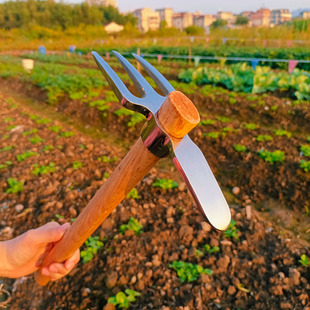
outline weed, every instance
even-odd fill
[[[300,160],[300,168],[304,169],[305,172],[309,172],[310,170],[310,161]]]
[[[5,169],[10,165],[14,164],[11,162],[13,161],[5,161],[5,163],[4,164],[0,164],[0,170]]]
[[[132,116],[130,121],[127,124],[128,127],[133,127],[137,124],[145,120],[145,116],[139,113],[137,113],[135,112]]]
[[[230,127],[224,127],[224,129],[223,127],[221,131],[225,133],[228,132],[233,132],[236,130],[234,128]]]
[[[235,104],[237,101],[238,100],[234,98],[230,98],[229,101],[230,104]]]
[[[256,138],[256,140],[260,142],[263,141],[272,141],[272,137],[269,135],[258,135]]]
[[[199,278],[200,274],[205,274],[210,275],[214,274],[212,270],[207,268],[205,269],[201,266],[196,264],[188,263],[181,261],[173,261],[173,263],[169,265],[169,267],[175,270],[182,283],[186,281],[191,282],[195,281]]]
[[[119,292],[115,295],[117,296],[113,296],[108,299],[108,303],[112,304],[122,309],[123,309],[127,310],[130,305],[130,303],[135,301],[137,297],[141,295],[140,293],[130,289],[126,289],[125,292]]]
[[[259,156],[265,161],[269,162],[271,165],[275,163],[276,162],[283,162],[285,158],[285,155],[283,151],[277,150],[273,152],[266,151],[262,149],[259,151],[258,152]]]
[[[214,125],[216,121],[211,119],[207,119],[202,121],[201,120],[200,125],[208,126],[209,125]]]
[[[90,237],[85,241],[86,249],[82,251],[81,252],[81,256],[83,259],[83,263],[86,263],[90,261],[98,251],[102,246],[103,248],[103,242],[101,241],[100,240],[99,236],[94,236],[96,237]]]
[[[51,120],[46,118],[41,118],[43,119],[37,119],[35,120],[37,124],[47,124],[51,122]]]
[[[18,126],[16,125],[11,125],[5,128],[7,129],[5,130],[10,131],[16,127]]]
[[[223,133],[219,132],[212,132],[208,133],[202,135],[213,139],[217,139],[221,137],[222,135],[223,137]]]
[[[300,150],[304,156],[309,157],[310,157],[310,145],[306,144],[305,144],[301,146],[300,149]]]
[[[33,167],[32,174],[39,175],[39,174],[41,175],[49,173],[52,173],[56,171],[56,168],[54,163],[48,163],[50,164],[46,166],[42,165],[41,166],[37,164],[33,165]]]
[[[0,149],[0,152],[4,152],[12,150],[14,147],[13,145],[9,145],[9,146],[4,147]]]
[[[140,197],[136,188],[133,188],[127,195],[126,197],[129,199],[139,199]]]
[[[105,163],[111,163],[117,161],[118,158],[116,156],[112,157],[106,156],[101,156],[103,157],[98,157],[98,161]]]
[[[52,145],[46,145],[48,146],[44,146],[43,151],[43,152],[53,150],[54,148],[54,146]]]
[[[135,235],[138,235],[143,232],[143,230],[142,232],[143,227],[139,222],[138,220],[132,217],[129,220],[128,224],[121,225],[120,228],[120,233],[124,234],[126,232],[124,231],[130,230],[134,231]]]
[[[30,157],[39,155],[38,153],[30,151],[27,151],[21,154],[16,155],[16,158],[18,162],[20,162]]]
[[[35,137],[29,137],[28,140],[33,144],[37,144],[42,142],[46,140],[42,138],[37,135],[33,136]]]
[[[108,172],[104,172],[103,178],[106,179],[110,178],[109,177],[109,173]]]
[[[217,119],[218,120],[222,122],[229,123],[227,122],[231,122],[231,119],[227,117],[223,116],[218,116]]]
[[[237,286],[239,290],[243,292],[248,293],[250,292],[250,290],[245,288],[243,284],[239,283]]]
[[[246,152],[247,151],[247,147],[243,145],[239,144],[237,144],[233,146],[236,151],[239,152]]]
[[[247,123],[246,125],[245,123],[245,128],[250,130],[254,130],[259,128],[260,127],[256,124],[252,123]]]
[[[38,129],[34,128],[35,129],[32,129],[28,131],[23,132],[22,135],[27,136],[38,132]]]
[[[206,252],[211,253],[216,253],[220,251],[220,248],[217,246],[212,247],[208,244],[205,244],[203,248]]]
[[[3,121],[6,122],[11,122],[15,121],[15,119],[10,117],[5,117]]]
[[[310,261],[307,255],[305,254],[301,255],[300,258],[299,262],[300,262],[302,266],[307,267],[309,267],[310,265]]]
[[[32,120],[38,120],[40,117],[37,115],[33,114],[29,114],[29,118]]]
[[[75,133],[71,131],[64,131],[63,133],[62,131],[59,135],[60,137],[64,137],[67,138],[71,137],[75,135]]]
[[[204,254],[201,250],[197,249],[195,249],[195,257],[198,259],[204,255]]]
[[[50,126],[49,129],[54,132],[57,133],[59,133],[62,129],[62,127],[58,125],[52,125],[54,126]]]
[[[73,169],[76,169],[77,170],[82,168],[83,166],[82,162],[78,161],[74,161],[73,164]]]
[[[23,185],[25,183],[14,178],[8,178],[7,181],[7,183],[9,187],[6,191],[6,193],[16,193],[20,192],[25,189],[24,188]]]
[[[224,233],[224,237],[228,238],[232,238],[238,241],[239,240],[239,236],[238,235],[239,231],[236,226],[236,222],[233,220],[231,220],[231,221],[228,228]]]
[[[55,214],[55,218],[58,219],[64,219],[64,216],[59,214]]]
[[[163,179],[157,178],[155,182],[152,183],[153,187],[158,187],[164,189],[171,189],[179,187],[177,182],[170,179]]]
[[[293,135],[289,132],[285,130],[279,129],[280,130],[275,130],[274,133],[275,135],[280,136],[285,136],[289,138]]]
[[[97,107],[98,110],[103,111],[107,110],[111,107],[107,104],[107,102],[103,100],[95,100],[97,101],[93,101],[89,103],[89,106],[92,107]]]

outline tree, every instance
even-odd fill
[[[227,25],[227,21],[226,20],[218,19],[212,23],[211,27],[214,28],[222,28],[226,26]]]
[[[249,21],[250,20],[246,17],[239,15],[238,14],[235,24],[238,25],[248,25]]]
[[[204,35],[204,29],[200,27],[193,25],[192,25],[188,27],[183,30],[189,35],[202,35],[200,36]]]

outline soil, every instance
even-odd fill
[[[141,198],[124,200],[101,225],[94,234],[104,242],[103,246],[89,263],[80,262],[69,276],[42,288],[36,284],[32,275],[18,279],[1,279],[5,288],[11,295],[7,309],[113,309],[112,305],[107,303],[108,298],[128,288],[135,290],[142,294],[128,309],[175,309],[179,310],[204,309],[310,309],[310,267],[302,266],[299,261],[302,254],[310,255],[309,243],[299,237],[309,238],[309,219],[305,215],[305,207],[309,202],[309,175],[298,168],[300,157],[299,146],[306,143],[310,131],[309,108],[287,104],[289,100],[275,95],[259,98],[266,103],[253,109],[253,103],[240,95],[235,104],[230,104],[227,94],[219,94],[214,99],[197,94],[189,96],[197,105],[203,120],[209,118],[217,121],[211,126],[198,126],[190,135],[204,153],[228,199],[238,232],[238,238],[227,237],[224,233],[214,230],[200,214],[177,171],[168,159],[161,160],[136,187]],[[46,94],[40,88],[12,79],[0,81],[0,149],[10,145],[15,146],[11,150],[0,152],[0,164],[10,160],[13,164],[0,171],[0,240],[7,240],[50,221],[69,222],[77,216],[106,179],[105,173],[111,174],[128,149],[138,137],[141,124],[134,128],[127,128],[128,117],[116,117],[113,112],[120,107],[117,103],[113,104],[107,115],[76,100],[71,100],[66,96],[54,107],[45,106]],[[176,273],[169,265],[179,260],[198,264],[213,271],[212,276],[202,275],[195,281],[182,283]],[[272,165],[263,161],[256,153],[262,147],[272,151],[280,148],[286,155],[285,162]],[[120,232],[120,226],[127,223],[131,216],[135,218],[143,225],[143,231],[139,236],[128,230],[123,236]],[[293,133],[292,137],[273,136],[273,140],[268,142],[257,142],[257,134],[271,134],[280,127]],[[6,194],[8,177],[13,177],[24,182],[24,190],[16,194]],[[159,177],[178,181],[178,188],[166,190],[156,188],[151,185]],[[36,176],[32,172],[34,164],[47,165],[55,162],[56,172]],[[10,89],[19,94],[40,102],[39,108],[8,95]],[[219,131],[228,126],[236,130],[216,139],[205,136],[208,132]],[[53,125],[61,126],[63,131],[73,131],[75,136],[65,138],[48,128]],[[18,163],[15,156],[29,150],[39,154]],[[90,136],[81,131],[93,126],[100,126],[102,130],[94,136]],[[220,252],[211,254],[202,250],[205,244],[220,247]],[[46,124],[39,124],[32,119],[34,114],[42,118],[50,118],[53,122]],[[250,150],[245,153],[235,152],[234,144],[243,144]],[[250,130],[245,128],[244,123],[256,123],[260,125],[260,129]],[[34,144],[28,139],[38,134],[44,141]],[[216,116],[225,116],[231,119],[228,124],[217,120]],[[288,228],[299,226],[294,233],[282,228],[283,221]],[[266,213],[257,212],[256,207],[273,214],[273,222]],[[77,169],[72,168],[75,161],[82,162],[82,167]],[[112,162],[97,161],[101,156],[107,156]],[[27,135],[23,133],[37,128],[37,133]],[[53,145],[54,149],[43,151],[46,145]],[[278,105],[277,112],[270,110],[273,105]],[[203,255],[197,255],[197,250],[202,251]]]

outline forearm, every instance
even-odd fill
[[[8,260],[8,256],[7,245],[8,241],[2,241],[4,242],[0,242],[0,276],[3,277],[11,277],[11,273],[10,266]]]

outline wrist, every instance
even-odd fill
[[[0,242],[0,276],[5,277],[10,277],[12,271],[8,260],[8,241],[2,241],[4,242]]]

